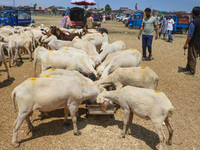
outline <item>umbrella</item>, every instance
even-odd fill
[[[71,0],[71,4],[82,5],[96,5],[95,1],[93,0]]]

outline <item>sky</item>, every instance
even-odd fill
[[[171,11],[182,11],[191,12],[192,8],[195,6],[200,6],[200,0],[95,0],[96,4],[95,6],[89,6],[89,8],[105,8],[105,4],[109,4],[112,9],[115,10],[119,9],[121,7],[127,7],[130,9],[134,10],[135,8],[135,6],[136,2],[139,10],[143,10],[148,7],[149,7],[152,9],[162,10]],[[36,3],[39,7],[39,5],[47,7],[54,5],[55,6],[71,7],[75,7],[77,5],[70,4],[70,1],[72,0],[0,0],[0,5],[13,6],[13,2],[15,2],[15,6],[17,6],[22,5],[22,6],[26,5],[32,6]]]

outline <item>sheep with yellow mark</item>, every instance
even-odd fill
[[[57,50],[60,51],[67,53],[68,54],[70,54],[76,56],[84,63],[85,63],[85,64],[95,75],[96,77],[97,73],[95,69],[94,70],[95,65],[94,67],[94,62],[85,51],[71,47],[64,47]]]
[[[102,45],[103,42],[108,42],[108,34],[106,33],[101,34],[99,33],[95,33],[91,34],[87,34],[81,37],[82,39],[86,41],[87,40],[94,44],[96,47],[98,53],[100,53],[100,49]]]
[[[104,70],[102,74],[100,79],[102,79],[113,72],[118,68],[136,67],[140,67],[142,60],[142,56],[140,52],[136,50],[135,51],[128,49],[130,50],[120,51],[122,52],[118,55],[112,58],[112,59],[105,69]]]
[[[97,103],[102,103],[102,106],[106,107],[104,103],[105,102],[113,101],[120,105],[123,110],[124,110],[125,116],[124,121],[123,130],[120,137],[125,138],[127,124],[128,126],[128,134],[131,134],[131,128],[133,116],[133,114],[135,114],[142,118],[149,120],[149,118],[152,122],[158,134],[160,141],[159,150],[163,150],[164,147],[165,137],[164,133],[162,129],[162,124],[164,121],[166,125],[169,132],[169,138],[167,142],[167,144],[171,145],[172,143],[173,129],[171,123],[171,118],[173,111],[173,107],[170,101],[165,94],[161,92],[157,92],[151,89],[139,88],[130,86],[126,86],[126,87],[113,91],[105,92],[100,93],[97,98]]]
[[[94,80],[96,80],[96,76],[95,75],[81,59],[79,59],[79,57],[75,55],[66,53],[67,52],[57,51],[53,50],[53,51],[47,49],[43,47],[37,47],[34,53],[34,72],[36,77],[36,65],[37,61],[40,61],[41,65],[42,72],[50,68],[56,68],[72,70],[76,70],[83,74],[84,75]]]
[[[18,116],[13,126],[13,133],[12,144],[16,147],[20,146],[17,140],[18,129],[24,120],[27,120],[29,130],[33,129],[29,116],[31,116],[34,110],[39,110],[45,112],[54,110],[60,107],[65,107],[67,112],[65,112],[67,117],[69,112],[71,113],[72,119],[74,130],[73,130],[75,135],[79,135],[80,131],[77,128],[77,119],[75,114],[78,109],[78,107],[83,101],[88,99],[95,98],[100,92],[96,85],[84,81],[76,77],[66,77],[62,76],[56,77],[46,77],[39,78],[31,78],[26,80],[15,88],[12,92],[12,99],[15,111],[16,110],[15,101],[16,100],[18,107]]]
[[[96,58],[95,63],[96,66],[100,64],[107,56],[107,55],[117,51],[120,51],[125,49],[125,43],[122,41],[118,41],[114,42],[110,44],[107,42],[103,42],[101,47],[100,52],[101,52],[99,56]]]
[[[148,67],[132,67],[128,68],[119,68],[117,69],[112,73],[104,78],[97,81],[96,80],[97,85],[104,87],[110,86],[114,86],[117,89],[119,89],[123,87],[128,85],[137,87],[153,89],[157,89],[159,79],[155,72],[151,69]]]

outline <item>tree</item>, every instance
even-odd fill
[[[37,4],[35,2],[34,7],[34,12],[35,12]]]
[[[52,12],[56,15],[56,7],[54,5],[52,8]]]
[[[105,9],[106,13],[110,14],[111,12],[111,8],[109,4],[106,4]]]
[[[84,5],[84,8],[87,9],[88,7],[88,5]]]

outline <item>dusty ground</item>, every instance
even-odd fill
[[[124,114],[120,108],[115,115],[115,119],[113,119],[108,116],[90,116],[89,118],[85,118],[84,110],[82,109],[81,121],[78,124],[78,128],[83,134],[79,136],[73,136],[72,125],[68,126],[63,126],[63,110],[59,109],[48,114],[52,117],[40,121],[35,112],[33,116],[34,124],[36,131],[27,135],[28,131],[26,122],[23,123],[19,131],[25,131],[18,134],[18,138],[21,142],[20,149],[81,149],[94,149],[98,150],[103,149],[109,150],[124,149],[145,150],[158,148],[159,142],[158,136],[150,121],[143,120],[135,116],[133,120],[132,129],[132,135],[127,135],[125,139],[119,139],[118,136],[122,130]],[[200,119],[198,116],[200,112],[200,93],[200,60],[197,61],[197,73],[193,76],[189,76],[182,73],[178,73],[178,67],[185,67],[187,57],[183,55],[183,50],[182,48],[185,41],[186,35],[175,34],[173,43],[168,43],[160,39],[153,41],[153,54],[154,60],[142,62],[142,66],[149,66],[157,73],[160,79],[159,83],[158,90],[163,92],[168,96],[175,108],[173,119],[174,134],[172,147],[165,146],[165,149],[182,150],[191,150],[194,146],[196,150],[200,149]],[[0,77],[0,91],[1,95],[0,102],[0,149],[13,149],[11,142],[12,136],[12,126],[17,116],[13,109],[11,98],[10,99],[11,92],[15,87],[28,78],[33,76],[33,63],[25,59],[23,64],[19,67],[15,66],[9,69],[12,78],[8,82],[4,66],[0,67],[1,76]],[[110,42],[118,40],[123,40],[126,44],[126,48],[135,48],[141,51],[141,41],[137,40],[138,29],[131,29],[125,28],[123,23],[109,21],[102,25],[109,30],[109,38]],[[37,26],[41,23],[47,26],[54,25],[60,26],[61,16],[51,17],[34,16]],[[163,127],[167,137],[168,137],[166,126]],[[38,63],[37,75],[40,72]]]

